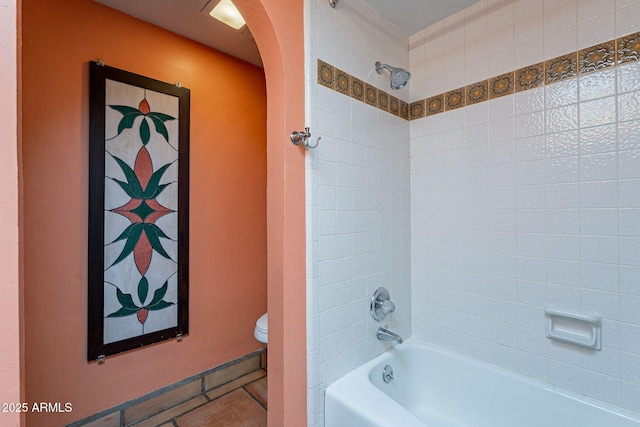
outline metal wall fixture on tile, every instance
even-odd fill
[[[393,313],[395,310],[395,305],[390,299],[390,295],[387,289],[383,287],[381,287],[376,290],[371,299],[370,306],[370,313],[373,319],[377,321],[383,320],[389,313]]]
[[[296,146],[302,144],[304,146],[305,150],[310,149],[315,149],[318,145],[321,138],[322,137],[318,136],[316,141],[313,145],[308,141],[311,137],[310,128],[306,126],[304,131],[293,131],[290,135],[291,142]]]

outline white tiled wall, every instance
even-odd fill
[[[322,136],[319,148],[307,153],[307,217],[308,409],[310,426],[323,427],[324,391],[333,380],[382,352],[387,346],[374,339],[377,325],[368,314],[369,297],[378,286],[387,286],[398,308],[387,323],[403,336],[413,335],[513,370],[640,413],[640,220],[640,64],[626,65],[414,121],[403,120],[316,84],[316,62],[318,58],[390,93],[388,78],[374,73],[375,60],[411,69],[413,77],[409,87],[393,94],[409,103],[640,30],[640,0],[485,0],[408,38],[359,0],[342,0],[334,10],[323,0],[306,0],[307,121],[314,136]],[[544,334],[544,306],[603,316],[603,350],[595,353],[548,341]]]
[[[416,336],[524,374],[640,413],[640,184],[640,66],[636,62],[410,122],[411,230],[412,331]],[[640,3],[636,0],[486,0],[410,37],[410,65],[415,78],[411,83],[411,100],[418,100],[640,30]],[[544,331],[544,306],[603,316],[603,351],[592,352],[547,340]]]
[[[640,3],[636,0],[482,0],[472,6],[415,34],[410,37],[410,70],[413,74],[411,85],[411,101],[418,100],[511,71],[628,34],[640,31]]]
[[[322,137],[318,148],[307,153],[307,253],[308,425],[318,427],[324,426],[324,389],[336,379],[389,348],[391,344],[379,342],[375,336],[376,329],[384,323],[374,322],[369,313],[369,300],[379,286],[387,287],[397,308],[385,321],[392,330],[406,337],[411,334],[410,270],[409,122],[317,84],[317,58],[389,93],[389,75],[377,75],[374,65],[376,61],[408,68],[408,39],[360,0],[341,0],[333,10],[326,0],[307,0],[306,9],[307,119],[312,135]],[[392,93],[408,102],[408,88]]]

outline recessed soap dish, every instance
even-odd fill
[[[571,313],[549,308],[545,308],[546,324],[546,334],[547,338],[554,340],[572,344],[586,348],[597,350],[601,350],[601,344],[602,322],[601,317],[594,315],[587,315]]]

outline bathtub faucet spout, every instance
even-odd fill
[[[388,329],[388,325],[383,326],[385,327],[380,327],[377,331],[377,338],[382,341],[390,341],[394,342],[398,344],[402,344],[403,343],[403,339],[397,334],[393,332]]]

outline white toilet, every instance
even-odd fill
[[[256,325],[254,331],[254,336],[258,341],[262,343],[267,344],[268,340],[268,313],[264,313],[256,322]]]

